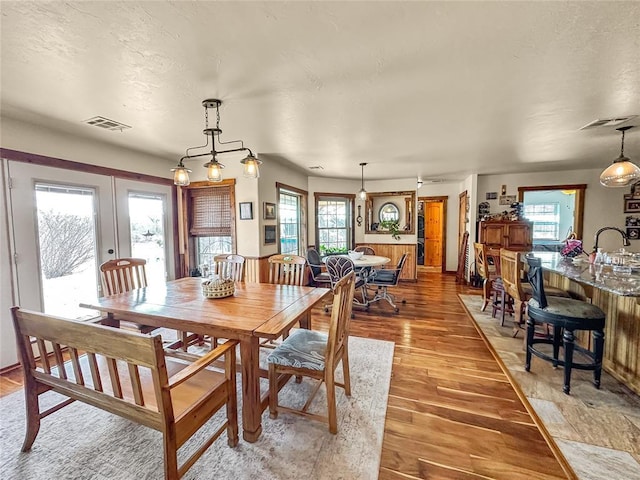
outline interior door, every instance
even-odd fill
[[[443,202],[426,202],[424,210],[425,214],[425,265],[440,268],[442,264],[443,206]]]
[[[99,295],[98,265],[117,254],[114,216],[113,189],[111,177],[25,163],[8,161],[8,174],[10,181],[9,197],[11,217],[11,246],[15,267],[14,271],[15,301],[20,307],[72,318],[85,318],[95,313],[78,307],[79,302]]]

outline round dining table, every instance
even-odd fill
[[[376,255],[363,255],[361,258],[356,260],[352,259],[353,263],[356,268],[368,268],[381,266],[386,264],[390,262],[390,258],[382,256]],[[350,258],[347,254],[339,255],[340,256]],[[326,262],[327,257],[324,257],[322,262]]]

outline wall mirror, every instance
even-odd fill
[[[398,208],[393,202],[388,202],[383,204],[380,208],[378,215],[381,222],[386,221],[399,221],[400,217],[400,212]]]
[[[397,221],[400,233],[405,234],[415,234],[415,221],[414,217],[415,201],[415,191],[400,191],[398,192],[382,192],[368,193],[365,205],[365,233],[370,234],[389,234],[389,230],[385,227],[383,222],[388,221]]]

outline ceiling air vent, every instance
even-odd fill
[[[323,170],[323,167],[319,165],[315,166],[313,166],[307,167],[311,170]]]
[[[114,131],[121,131],[132,128],[132,127],[116,121],[100,116],[96,116],[82,122],[92,126],[93,126],[107,130]]]
[[[586,129],[601,127],[610,127],[620,125],[638,116],[636,115],[629,115],[631,116],[618,117],[603,119],[599,119],[595,120],[580,128],[581,130]]]

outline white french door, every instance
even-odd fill
[[[22,307],[68,318],[84,319],[92,317],[98,313],[78,307],[79,303],[100,296],[99,265],[109,259],[131,256],[141,256],[148,260],[149,282],[162,281],[174,277],[172,257],[173,247],[171,187],[119,179],[109,176],[8,161],[8,174],[10,181],[9,199],[11,246],[14,264],[15,303]]]

